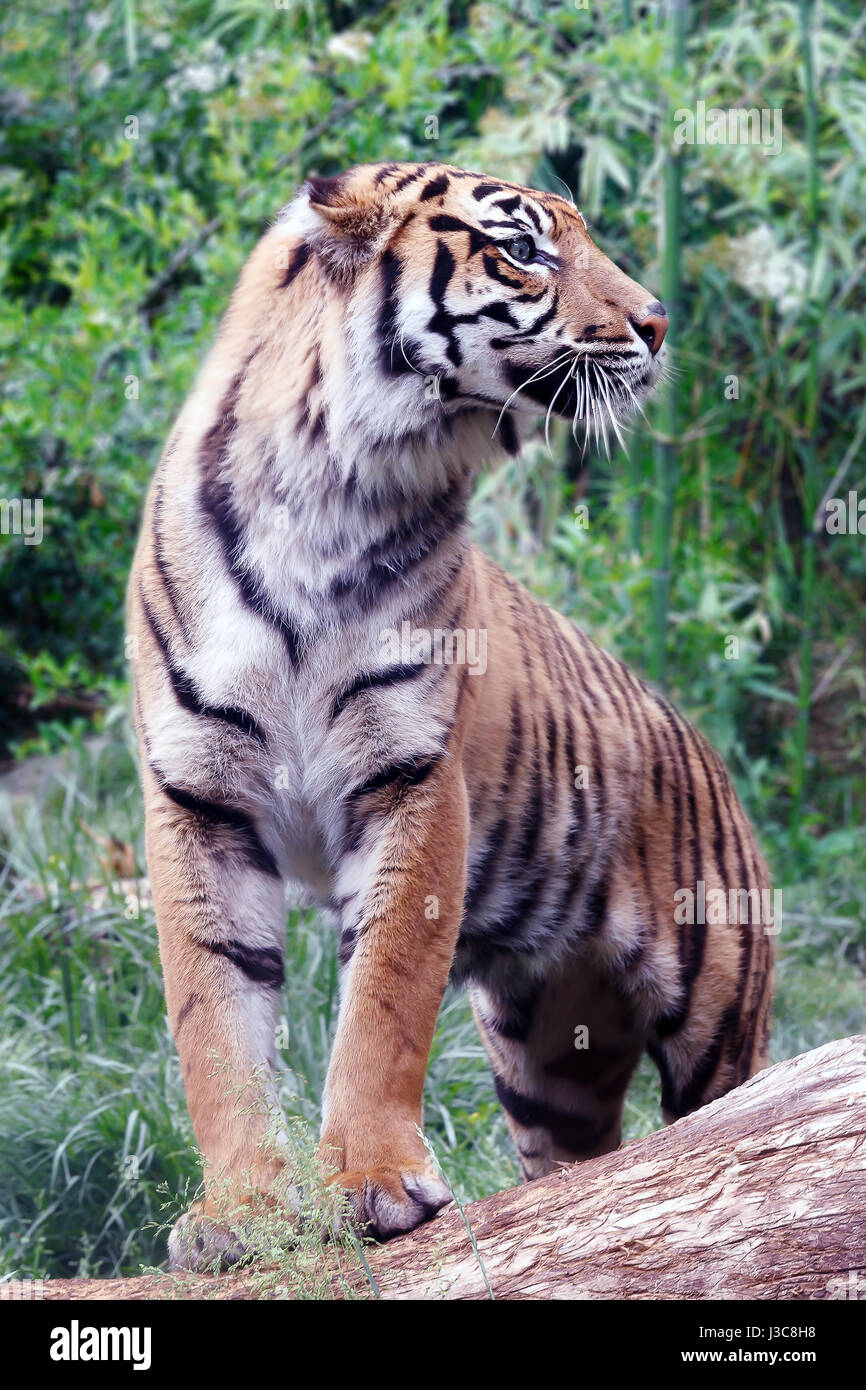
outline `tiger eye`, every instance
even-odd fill
[[[533,260],[536,252],[535,243],[529,235],[522,235],[512,239],[504,245],[506,250],[516,261],[526,264]]]

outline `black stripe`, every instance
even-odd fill
[[[220,538],[227,566],[245,606],[278,631],[283,639],[292,664],[297,664],[300,654],[299,636],[292,624],[276,612],[260,576],[240,564],[244,540],[244,529],[235,511],[230,485],[220,475],[222,465],[228,453],[237,425],[235,410],[247,367],[260,349],[256,348],[250,355],[231,383],[220,405],[216,421],[204,436],[200,450],[202,477],[200,488],[200,503],[205,514],[210,517]]]
[[[205,702],[194,680],[173,662],[168,640],[145,597],[143,587],[140,585],[140,599],[147,621],[164,661],[174,695],[180,705],[194,716],[218,719],[240,729],[263,745],[267,742],[265,734],[251,714],[237,707],[211,705]]]
[[[543,1128],[553,1135],[558,1146],[577,1153],[596,1147],[603,1137],[604,1129],[595,1118],[564,1110],[547,1103],[518,1093],[494,1073],[494,1083],[497,1095],[503,1108],[518,1125],[527,1128]]]
[[[402,351],[395,352],[397,329],[398,293],[402,264],[393,248],[387,247],[380,258],[381,304],[379,316],[379,328],[380,342],[379,355],[380,369],[387,375],[404,375],[412,370],[406,359]]]
[[[444,307],[444,297],[455,270],[456,264],[454,257],[444,242],[438,240],[436,254],[429,284],[429,294],[436,308],[427,325],[428,331],[437,333],[444,337],[447,344],[446,353],[453,366],[458,367],[462,365],[462,353],[453,328],[453,318]]]
[[[572,628],[577,635],[581,642],[591,669],[598,680],[610,704],[620,718],[624,719],[624,711],[605,672],[605,664],[608,660],[606,654],[601,651],[583,631],[576,622],[570,620]]]
[[[530,702],[534,707],[536,690],[533,667],[532,655],[526,639],[526,630],[532,631],[534,615],[527,624],[524,618],[524,591],[519,583],[507,575],[503,575],[509,596],[509,614],[512,630],[521,649],[522,663],[529,690]]]
[[[395,162],[387,162],[377,172],[374,179],[374,183],[377,187],[388,178],[397,173],[401,165]]]
[[[654,1025],[655,1032],[660,1039],[665,1039],[671,1037],[682,1028],[689,1011],[690,999],[689,993],[684,993],[683,997],[675,1008],[659,1016]]]
[[[349,962],[354,952],[358,936],[357,927],[351,926],[344,929],[341,933],[338,954],[338,958],[340,966],[346,966]]]
[[[430,665],[423,664],[403,664],[386,668],[382,670],[360,674],[338,694],[335,700],[331,716],[332,722],[341,713],[352,698],[364,691],[376,688],[387,688],[413,679],[430,670]]]
[[[219,804],[202,799],[189,792],[170,783],[152,765],[152,770],[164,794],[176,805],[189,812],[207,829],[223,828],[233,831],[248,863],[252,867],[273,877],[280,877],[275,859],[260,838],[252,818],[239,808],[226,804]]]
[[[532,336],[554,318],[558,310],[559,296],[558,290],[554,290],[552,301],[548,309],[539,314],[533,322],[526,328],[515,333],[509,338],[500,338],[492,339],[490,343],[491,348],[499,350],[526,340]],[[511,383],[526,386],[528,395],[534,395],[536,383],[530,388],[528,381],[518,375],[518,380]]]
[[[674,1081],[664,1049],[655,1039],[650,1040],[646,1049],[658,1068],[662,1083],[662,1105],[664,1110],[678,1118],[690,1112],[706,1102],[705,1091],[718,1066],[725,1043],[729,1039],[738,1015],[737,1005],[731,1005],[724,1012],[717,1027],[715,1035],[684,1084],[677,1085]],[[655,1029],[656,1036],[663,1036],[657,1023]]]
[[[725,798],[725,802],[735,842],[740,882],[740,886],[749,887],[749,874],[747,869],[744,848],[737,817],[739,804],[729,776],[722,764],[719,768],[719,774]]]
[[[653,780],[654,795],[657,802],[661,800],[662,792],[662,766],[660,758],[655,758],[653,762],[652,776]]]
[[[540,615],[550,634],[552,653],[556,660],[552,678],[563,699],[564,708],[568,710],[573,694],[571,681],[572,669],[565,647],[564,637],[558,625],[553,612],[547,605],[540,605]]]
[[[641,870],[644,889],[644,898],[643,909],[650,913],[650,925],[649,930],[651,938],[655,939],[658,934],[658,922],[655,907],[655,897],[647,860],[645,840],[642,834],[637,842],[636,849]]]
[[[464,481],[429,500],[425,507],[400,524],[391,528],[352,561],[352,567],[333,576],[325,593],[329,602],[350,603],[355,611],[366,612],[390,589],[397,585],[404,586],[411,570],[430,557],[462,527],[466,519],[468,507]]]
[[[574,786],[576,761],[574,729],[571,712],[566,710],[566,754],[569,778],[573,791],[571,803],[571,819],[563,845],[562,854],[563,862],[571,865],[564,885],[562,896],[555,910],[555,918],[561,922],[567,914],[582,882],[587,854],[578,855],[579,841],[585,840],[586,818],[586,788]]]
[[[295,249],[279,288],[286,288],[291,284],[307,263],[311,254],[311,246],[301,242]]]
[[[429,225],[432,230],[439,232],[465,232],[469,238],[469,244],[468,253],[470,258],[485,247],[492,244],[492,237],[473,226],[447,214],[438,214],[429,218]]]
[[[482,259],[484,267],[489,277],[501,284],[511,288],[523,289],[523,281],[506,275],[495,255],[489,251],[484,251]]]
[[[404,532],[407,537],[407,548],[402,550],[395,545],[388,555],[378,553],[378,546],[373,546],[355,562],[355,568],[341,572],[330,581],[326,594],[328,601],[335,603],[349,602],[353,611],[365,612],[378,603],[386,592],[397,585],[405,585],[407,575],[462,526],[466,518],[466,503],[462,501],[447,515],[443,513],[426,534],[416,531],[413,523],[411,544],[408,539],[410,533],[408,525]]]
[[[721,882],[725,884],[726,841],[715,783],[704,751],[702,738],[692,726],[687,723],[685,727],[703,769],[710,797],[714,829],[713,848],[714,855]]]
[[[464,917],[467,921],[472,917],[491,886],[491,872],[495,863],[501,859],[510,822],[510,816],[507,810],[494,826],[486,848],[471,870],[465,897]],[[512,695],[510,733],[499,785],[498,801],[506,801],[511,791],[511,782],[523,745],[523,724],[517,695]]]
[[[484,1024],[500,1036],[510,1041],[525,1042],[531,1031],[537,1005],[542,994],[543,984],[536,980],[523,995],[496,999],[497,1014],[493,1016],[485,1015]]]
[[[548,764],[548,773],[551,780],[549,790],[552,804],[556,799],[556,793],[558,784],[557,773],[558,739],[558,725],[551,706],[547,706],[545,712],[545,721],[547,742]]]
[[[748,980],[742,996],[741,1016],[743,1012],[748,988],[751,984],[749,1005],[741,1024],[740,1052],[737,1083],[741,1084],[751,1073],[757,1037],[758,1020],[768,992],[768,975],[772,962],[772,952],[768,937],[762,933],[758,939],[758,951],[755,955],[753,969],[751,958],[748,964]],[[762,1039],[762,1047],[766,1045],[766,1039]],[[765,1023],[764,1032],[768,1031]]]
[[[499,421],[499,439],[506,453],[512,458],[517,456],[520,451],[520,442],[515,424],[510,413],[506,412]]]
[[[408,174],[404,175],[398,180],[390,191],[393,194],[400,192],[414,182],[423,177],[426,172],[427,165],[422,165],[416,170]]]
[[[757,940],[765,959],[762,965],[754,950],[755,922],[740,923],[740,958],[738,966],[737,996],[740,1010],[740,1032],[737,1082],[745,1080],[749,1074],[754,1048],[757,1013],[763,991],[763,984],[769,961],[769,941],[763,929],[765,925],[760,912]],[[770,891],[771,886],[754,853],[757,848],[751,836],[750,869],[754,885],[761,893],[762,885],[766,882]],[[746,1003],[751,994],[751,1007],[746,1011]],[[756,989],[755,974],[759,974],[759,981]]]
[[[587,706],[585,696],[596,706],[598,702],[596,696],[587,682],[586,677],[580,666],[580,655],[575,645],[568,642],[563,636],[563,650],[567,664],[571,670],[575,683],[575,689],[584,725],[588,733],[592,749],[592,756],[589,765],[591,771],[592,787],[597,799],[599,821],[602,826],[606,820],[607,800],[603,761],[600,742],[595,724]],[[572,625],[580,637],[585,636],[576,625]]]
[[[693,851],[693,876],[696,883],[703,878],[703,858],[699,820],[694,783],[689,757],[682,731],[682,725],[676,711],[670,708],[669,715],[670,723],[677,741],[685,777],[686,787],[686,796],[691,826]]]
[[[682,798],[680,766],[670,741],[667,728],[662,726],[661,735],[665,748],[668,766],[672,769],[672,788],[673,802],[671,844],[675,890],[685,887],[682,878]],[[656,1023],[656,1031],[660,1037],[670,1037],[682,1027],[687,1018],[691,1001],[690,995],[682,975],[679,982],[681,990],[680,998],[675,1008],[661,1016]],[[677,931],[678,951],[682,967],[686,961],[687,954],[686,935],[686,924],[677,926],[671,913],[670,921]],[[647,686],[647,693],[654,694]]]
[[[503,787],[503,796],[510,788],[510,783],[522,749],[523,734],[522,721],[517,695],[512,695],[510,736],[503,767],[502,781]]]
[[[477,319],[488,318],[495,322],[504,323],[511,327],[515,328],[519,326],[510,309],[504,301],[494,301],[478,310],[476,315]]]
[[[537,303],[544,298],[548,291],[548,286],[542,285],[538,292],[534,293],[526,291],[514,297],[514,303]]]
[[[172,1029],[172,1036],[176,1040],[181,1029],[186,1020],[192,1012],[202,1001],[202,996],[198,993],[192,993],[186,1000],[180,1010],[174,1022]]]
[[[511,1087],[500,1077],[494,1073],[494,1083],[497,1096],[502,1106],[515,1122],[525,1128],[548,1127],[553,1116],[560,1117],[562,1112],[557,1112],[548,1104],[520,1094]]]
[[[422,784],[434,770],[441,759],[442,754],[438,753],[426,759],[420,756],[404,759],[385,768],[348,793],[347,801],[351,803],[370,793],[392,786],[402,791]]]
[[[248,947],[236,939],[232,939],[226,942],[197,942],[201,947],[228,960],[253,982],[269,989],[279,990],[282,986],[285,976],[282,952],[274,948],[256,947]]]
[[[675,888],[683,887],[682,870],[682,794],[680,778],[680,767],[669,738],[667,729],[662,726],[661,733],[667,755],[668,766],[672,769],[673,813],[672,852]]]
[[[704,1053],[685,1086],[681,1088],[677,1100],[677,1115],[680,1116],[688,1113],[704,1103],[706,1089],[718,1066],[724,1045],[730,1034],[738,1018],[738,1005],[734,1004],[725,1011],[718,1026],[715,1037]]]
[[[662,1045],[654,1039],[650,1039],[647,1044],[647,1053],[656,1065],[661,1081],[661,1106],[665,1115],[677,1118],[676,1094],[672,1074]],[[658,1023],[655,1030],[658,1032]]]
[[[604,923],[606,917],[609,891],[609,886],[607,880],[603,880],[596,884],[588,896],[581,925],[581,937],[593,935],[600,930]]]
[[[695,794],[694,781],[680,721],[678,714],[666,701],[655,692],[651,692],[675,738],[679,756],[679,763],[685,782],[692,852],[692,877],[696,893],[698,882],[703,880],[703,857],[700,826]],[[688,998],[691,986],[701,969],[706,946],[707,924],[697,922],[683,925],[680,930],[681,956],[683,967],[682,984]]]
[[[545,859],[539,859],[538,850],[545,813],[545,795],[541,777],[538,730],[533,728],[534,738],[529,791],[521,821],[517,840],[506,861],[508,873],[515,893],[503,914],[487,922],[483,929],[483,938],[488,947],[497,944],[507,949],[522,949],[521,940],[531,939],[531,910],[535,905],[550,874],[550,867]]]
[[[161,479],[156,486],[154,498],[152,531],[154,547],[154,561],[173,614],[185,641],[190,643],[190,635],[176,585],[170,571],[163,549],[161,529],[163,498],[163,485]]]
[[[442,174],[425,185],[419,196],[419,201],[426,201],[445,193],[449,186],[449,180],[447,174]]]

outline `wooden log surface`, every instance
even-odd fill
[[[464,1211],[478,1245],[477,1257],[460,1213],[453,1206],[415,1232],[366,1251],[382,1299],[486,1299],[520,1299],[829,1299],[853,1269],[866,1279],[866,1035],[830,1043],[768,1069],[737,1090],[675,1124],[616,1151],[470,1205]],[[254,1277],[246,1271],[219,1276],[147,1276],[111,1280],[59,1279],[44,1283],[45,1299],[242,1299],[261,1296]],[[333,1296],[341,1297],[340,1282],[334,1278]]]

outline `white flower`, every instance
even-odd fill
[[[189,90],[195,90],[202,93],[208,93],[214,90],[220,83],[220,73],[214,65],[205,63],[189,64],[181,71],[185,87]]]
[[[170,98],[175,105],[186,92],[195,91],[206,95],[216,90],[226,82],[230,70],[228,62],[220,61],[215,47],[211,45],[214,60],[187,63],[167,80],[167,87]]]
[[[363,62],[369,49],[373,43],[373,38],[371,34],[359,31],[348,30],[342,33],[331,37],[326,46],[327,55],[333,58],[343,58],[354,63]]]
[[[784,314],[802,305],[808,279],[807,267],[791,251],[776,244],[772,228],[767,224],[762,224],[740,237],[731,239],[729,244],[732,260],[732,274],[735,282],[754,296],[771,299]]]
[[[89,70],[88,79],[90,87],[94,92],[98,92],[107,85],[111,77],[111,69],[104,61],[99,61]]]

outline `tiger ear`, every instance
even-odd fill
[[[370,185],[364,185],[349,175],[338,175],[330,178],[310,178],[304,185],[310,208],[316,219],[317,230],[311,239],[321,257],[340,278],[350,278],[358,269],[377,255],[383,247],[395,223],[395,215],[385,195]]]

